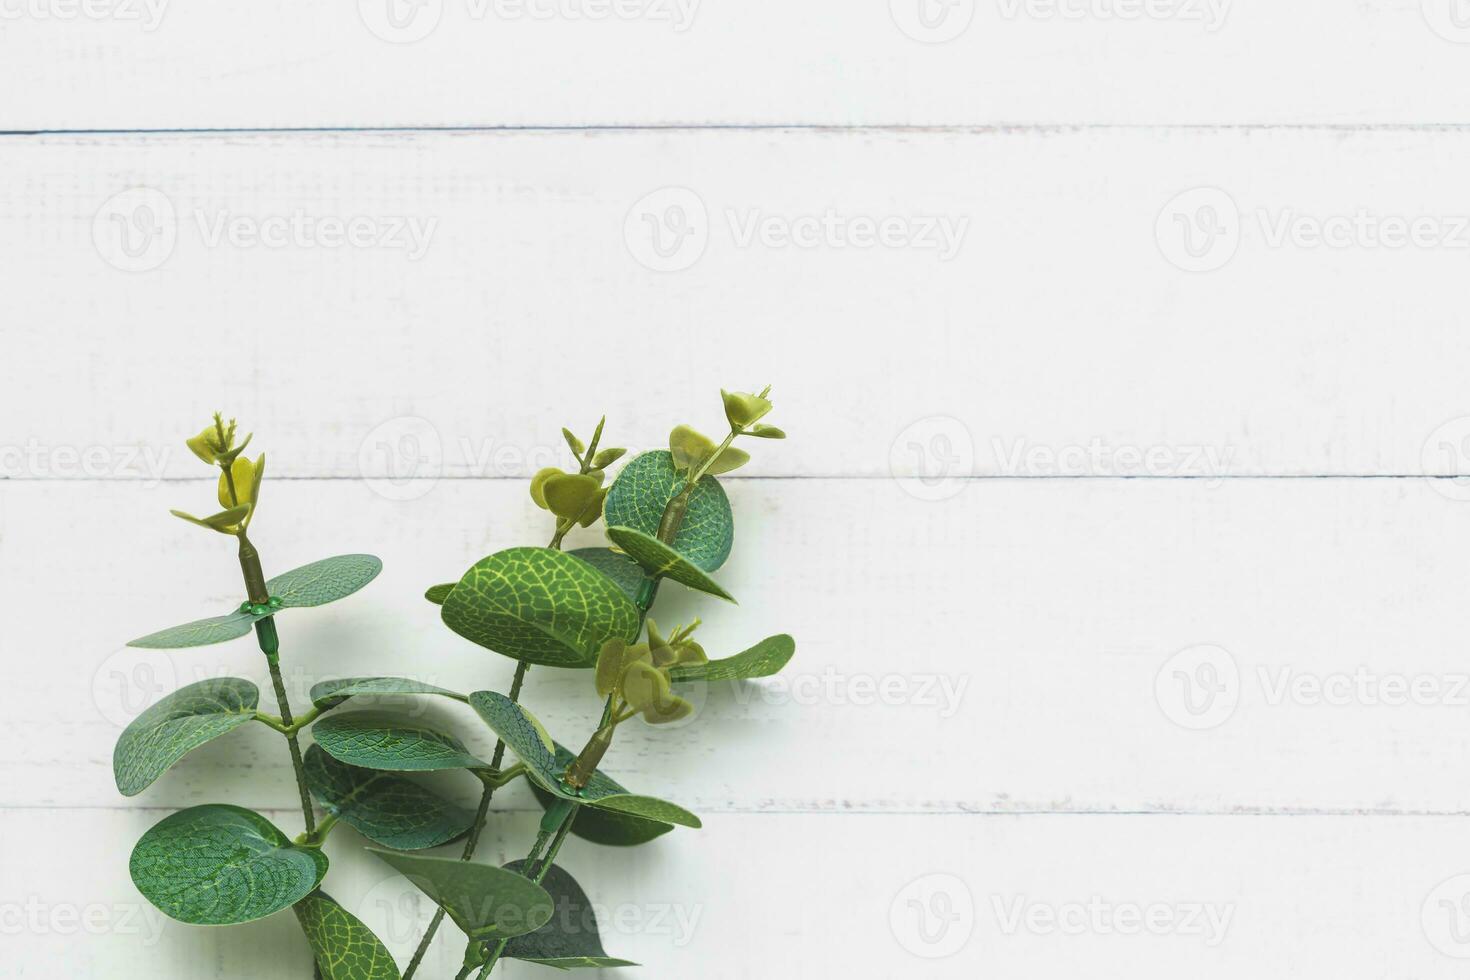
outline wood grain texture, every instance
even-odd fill
[[[1440,926],[1439,885],[1467,870],[1459,818],[1183,817],[982,816],[734,814],[714,816],[702,831],[673,833],[637,853],[568,841],[561,862],[583,883],[597,907],[607,950],[645,964],[618,975],[651,980],[691,975],[726,980],[836,974],[888,980],[935,977],[1096,974],[1163,980],[1183,974],[1220,979],[1251,975],[1456,977],[1462,965],[1425,941],[1425,926]],[[7,968],[16,975],[237,977],[247,961],[254,976],[298,976],[308,952],[289,914],[230,929],[198,929],[170,922],[140,903],[114,850],[158,820],[157,812],[107,811],[0,811],[6,864],[34,889],[4,905],[9,923],[34,919],[42,926],[7,938]],[[404,964],[427,914],[406,881],[361,852],[363,840],[345,829],[330,840],[332,895],[370,925]],[[946,874],[952,924],[946,940],[968,939],[949,959],[925,959],[908,951],[932,952],[914,929],[911,882]],[[529,814],[493,817],[482,847],[487,861],[520,857],[535,825]],[[462,951],[460,933],[446,925],[427,962],[428,976],[451,975]],[[39,836],[69,839],[77,858],[58,865],[46,851],[19,843]],[[1129,908],[1154,912],[1168,927],[1153,934],[1118,913]],[[1076,933],[1090,905],[1105,923],[1136,932]],[[548,974],[514,963],[504,975],[522,980]],[[739,849],[750,849],[761,860],[722,860]],[[1045,927],[1047,908],[1072,924]],[[772,886],[771,868],[798,869]],[[294,827],[289,811],[270,817]]]
[[[220,406],[271,437],[275,476],[525,476],[563,451],[558,427],[610,417],[609,437],[636,448],[661,446],[672,424],[719,425],[718,387],[773,385],[793,442],[759,450],[750,475],[866,476],[929,472],[953,458],[952,475],[1262,475],[1470,473],[1461,283],[1470,237],[1470,194],[1462,177],[1470,132],[1086,131],[1064,132],[774,133],[674,132],[54,138],[7,143],[0,246],[7,353],[0,376],[21,411],[0,414],[0,464],[11,477],[85,476],[78,454],[101,450],[100,477],[147,476],[151,457],[122,459],[120,446],[144,447],[171,477],[193,475],[196,462],[169,440]],[[1169,202],[1201,186],[1226,190],[1241,216],[1235,258],[1213,272],[1187,272],[1168,261],[1183,246]],[[1357,221],[1427,219],[1436,237],[1428,247],[1343,246],[1274,244],[1283,222]],[[646,221],[677,221],[667,195],[640,205],[652,191],[692,188],[707,216],[708,245],[684,271],[650,270]],[[121,272],[120,220],[135,243],[171,207],[177,239],[150,271]],[[896,220],[901,247],[843,247],[858,220]],[[843,230],[814,247],[781,243],[781,229],[831,216]],[[357,219],[380,246],[323,245],[321,222]],[[148,208],[112,211],[117,193],[151,187]],[[939,222],[948,222],[958,249],[945,261]],[[247,231],[283,234],[282,247],[259,244]],[[246,229],[232,246],[221,221]]]
[[[632,791],[665,797],[699,812],[1143,812],[1464,813],[1469,684],[1458,648],[1458,608],[1470,583],[1459,542],[1470,532],[1470,506],[1446,499],[1424,481],[1232,481],[1212,490],[1200,481],[1000,481],[976,483],[943,504],[912,499],[892,480],[731,481],[737,547],[719,578],[743,604],[731,607],[668,585],[655,614],[666,627],[699,614],[707,650],[725,656],[779,631],[796,636],[797,656],[778,679],[711,687],[694,722],[676,731],[632,726],[607,761],[608,771]],[[228,543],[168,518],[164,510],[206,490],[201,483],[5,484],[0,592],[10,597],[2,652],[12,666],[0,806],[115,806],[109,757],[121,724],[169,689],[222,673],[264,681],[260,656],[247,640],[175,653],[121,649],[120,640],[237,602],[238,581]],[[280,616],[284,671],[297,704],[317,680],[401,673],[452,690],[507,689],[512,664],[451,634],[421,592],[493,550],[547,536],[545,518],[516,481],[444,481],[417,502],[385,501],[360,482],[299,480],[267,484],[253,536],[271,570],[335,551],[373,549],[386,560],[383,575],[360,594],[327,607]],[[197,750],[135,801],[149,807],[181,806],[243,793],[244,804],[285,807],[295,798],[283,749],[275,733],[255,725]],[[523,699],[561,741],[580,745],[597,704],[590,673],[534,668]],[[1194,719],[1182,705],[1199,665],[1174,655],[1204,645],[1224,647],[1236,673],[1234,713]],[[433,699],[392,702],[450,727],[484,758],[495,740],[466,708]],[[58,655],[26,656],[57,647],[54,582],[86,600]],[[83,566],[73,557],[102,537],[121,543]],[[531,796],[515,789],[499,805],[535,810]],[[472,801],[472,781],[444,779],[444,788]]]
[[[25,98],[5,101],[0,128],[49,129],[659,125],[754,125],[1215,124],[1250,123],[1433,124],[1470,121],[1470,71],[1450,0],[1292,0],[959,0],[945,5],[893,0],[854,5],[846,0],[716,2],[706,0],[460,0],[267,3],[222,10],[160,0],[102,3],[103,17],[28,15],[19,3],[7,7],[0,62]],[[396,11],[402,30],[389,28],[388,11]],[[385,41],[422,35],[415,44]]]

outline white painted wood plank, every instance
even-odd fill
[[[1421,481],[1116,481],[979,481],[946,503],[919,502],[888,481],[733,481],[738,548],[720,577],[743,605],[697,602],[671,585],[655,613],[666,625],[701,614],[706,648],[719,655],[783,630],[798,638],[798,654],[782,680],[711,691],[694,723],[676,732],[634,729],[620,740],[606,765],[626,785],[706,812],[1234,811],[1465,812],[1469,690],[1458,634],[1470,573],[1463,559],[1470,509]],[[148,700],[202,675],[233,674],[266,681],[249,639],[167,656],[120,650],[125,639],[233,606],[240,587],[229,546],[165,514],[209,493],[199,481],[156,487],[117,483],[1,483],[0,591],[7,599],[0,654],[9,666],[0,805],[118,806],[109,761],[120,726]],[[371,549],[387,562],[382,578],[350,601],[282,616],[284,662],[293,697],[324,677],[406,673],[460,691],[507,688],[511,664],[450,634],[420,593],[498,548],[543,541],[546,523],[515,481],[445,481],[415,502],[390,502],[352,480],[269,483],[255,535],[272,573],[330,554]],[[163,808],[230,796],[256,806],[290,806],[295,791],[276,735],[253,727],[201,749],[133,802]],[[524,699],[562,741],[581,741],[598,706],[587,673],[533,669]],[[435,703],[420,705],[485,753],[494,741],[469,712]],[[520,787],[500,798],[506,808],[537,808]],[[1207,703],[1208,686],[1183,687],[1195,678],[1229,688]],[[1213,661],[1176,652],[1221,646]]]
[[[671,124],[973,125],[995,123],[1464,123],[1470,106],[1470,28],[1457,25],[1455,0],[1146,0],[893,0],[855,5],[845,0],[706,2],[699,0],[458,0],[265,3],[232,9],[156,0],[102,0],[84,6],[59,0],[18,0],[5,6],[0,55],[9,89],[26,95],[5,101],[0,127],[12,129]]]
[[[606,948],[645,965],[618,974],[634,978],[847,976],[875,980],[917,977],[1123,975],[1143,978],[1273,976],[1410,976],[1430,980],[1460,976],[1465,946],[1448,930],[1466,886],[1462,821],[1450,818],[951,816],[762,815],[718,815],[700,832],[680,832],[634,853],[569,841],[562,860],[600,906]],[[6,860],[6,968],[14,976],[231,978],[301,976],[306,946],[289,914],[230,929],[192,928],[163,919],[142,901],[126,876],[126,850],[159,814],[140,811],[7,811],[0,811],[0,851]],[[377,931],[404,963],[420,931],[412,887],[360,851],[362,840],[345,828],[328,841],[330,892]],[[530,817],[494,821],[483,844],[486,861],[519,857],[535,830]],[[426,964],[427,976],[449,976],[463,953],[459,933],[447,923]],[[545,975],[523,965],[505,971],[510,978]],[[926,902],[929,912],[927,944],[917,926]],[[914,955],[949,951],[943,960]]]
[[[1465,371],[1470,344],[1461,313],[1470,198],[1463,176],[1470,132],[1131,131],[889,133],[715,132],[45,139],[8,142],[0,164],[2,379],[14,411],[0,414],[0,465],[7,476],[148,476],[149,464],[112,451],[127,444],[170,453],[164,473],[190,476],[196,463],[172,441],[208,410],[223,406],[269,437],[277,475],[524,475],[561,446],[558,428],[610,414],[610,436],[631,446],[658,445],[673,422],[718,425],[717,387],[773,384],[792,443],[759,447],[753,475],[1014,474],[1168,475],[1470,472]],[[1199,260],[1214,272],[1185,272],[1184,226],[1203,247],[1210,220],[1240,226]],[[814,231],[831,214],[839,247],[783,244],[784,229]],[[662,222],[676,271],[656,272],[648,222]],[[846,247],[889,218],[901,247]],[[1421,246],[1383,247],[1395,221],[1425,236]],[[1351,246],[1313,245],[1302,229],[1324,226]],[[709,236],[676,239],[668,229],[686,217]],[[959,247],[947,261],[935,244],[945,221]],[[349,220],[373,244],[341,245]],[[141,228],[174,229],[147,249]],[[264,246],[253,233],[286,235],[284,247]]]

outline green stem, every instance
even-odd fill
[[[486,782],[471,830],[460,859],[468,862],[473,856],[487,819],[490,802],[499,783],[493,784]],[[410,980],[420,965],[446,913],[441,906],[436,912],[402,976],[402,980]],[[522,660],[517,667],[508,696],[510,701],[517,702],[530,664]],[[499,770],[504,759],[505,745],[504,740],[498,740],[491,762],[491,769]],[[467,966],[461,975],[466,976],[471,968]]]
[[[544,831],[538,837],[537,845],[522,867],[522,874],[538,884],[542,882],[553,864],[574,823],[580,806],[574,804],[567,812],[546,853],[539,865],[532,865],[547,835]],[[508,944],[509,939],[501,939],[496,944],[480,971],[479,978],[485,978],[490,974]]]
[[[279,665],[279,638],[273,616],[257,620],[255,627],[258,644],[266,659],[280,713],[279,717],[291,756],[301,803],[306,832],[311,833],[315,828],[315,820],[309,792],[307,788],[303,759],[296,733],[300,729],[294,722]],[[258,553],[242,532],[239,537],[239,556],[248,597],[252,604],[268,604],[269,596]]]
[[[266,656],[272,682],[285,731],[285,736],[293,765],[306,830],[309,834],[315,830],[315,818],[305,775],[303,759],[290,709],[277,654],[278,640],[273,619],[269,617],[256,622],[257,638]]]

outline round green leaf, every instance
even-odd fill
[[[350,766],[333,758],[318,745],[312,745],[306,752],[305,769],[309,790],[326,810],[337,815],[364,836],[382,846],[398,850],[416,850],[434,847],[457,839],[468,833],[476,817],[473,812],[408,779],[393,773]]]
[[[503,956],[563,969],[632,966],[639,965],[629,961],[608,957],[602,945],[594,908],[587,895],[571,875],[558,865],[551,865],[540,884],[555,901],[555,913],[547,923],[537,930],[514,938],[506,945]],[[505,869],[522,874],[527,864],[523,859],[506,864]]]
[[[554,910],[554,900],[541,886],[513,872],[487,865],[452,859],[368,849],[400,872],[445,910],[466,935],[475,940],[493,940],[534,932],[550,919]]]
[[[635,600],[646,578],[641,566],[625,555],[604,547],[594,547],[572,550],[569,554],[591,565],[615,583],[630,599]]]
[[[323,559],[287,572],[267,581],[269,595],[281,598],[283,608],[319,606],[345,597],[359,590],[373,580],[382,569],[382,561],[373,555],[353,554]]]
[[[775,675],[791,660],[795,650],[795,640],[785,633],[764,639],[753,647],[731,657],[699,664],[676,666],[669,669],[670,680],[674,682],[736,680],[757,678]]]
[[[378,712],[354,712],[349,714],[329,716],[317,722],[312,730],[316,743],[338,761],[361,768],[403,772],[489,767],[487,763],[470,754],[461,741],[454,736],[417,721]]]
[[[113,769],[118,789],[125,796],[137,795],[190,751],[253,720],[259,700],[259,691],[255,684],[241,678],[219,678],[197,682],[168,695],[136,717],[119,738],[114,750]]]
[[[253,921],[283,910],[313,892],[325,874],[329,863],[319,849],[295,845],[264,816],[243,808],[219,804],[192,807],[165,818],[144,834],[131,853],[130,872],[134,883],[148,900],[170,917],[189,924],[222,925]]]
[[[733,598],[702,570],[656,538],[633,528],[609,525],[606,533],[610,539],[649,574],[656,577],[667,577],[691,588],[734,602]]]
[[[312,949],[324,980],[399,980],[401,974],[389,951],[368,927],[329,896],[318,889],[292,907]]]
[[[259,620],[275,615],[280,609],[318,606],[352,594],[376,577],[382,567],[380,559],[370,555],[344,555],[321,560],[285,573],[266,582],[269,595],[282,601],[278,607],[268,607],[264,613],[255,614],[237,609],[227,614],[182,624],[130,641],[128,646],[159,649],[177,649],[214,644],[245,636]]]
[[[665,823],[698,828],[702,825],[697,816],[674,804],[653,798],[633,795],[599,770],[580,791],[572,791],[563,780],[567,766],[575,754],[556,744],[549,750],[539,735],[540,726],[521,706],[496,692],[482,691],[470,695],[470,704],[487,724],[522,761],[531,780],[558,798]]]
[[[355,696],[408,695],[426,694],[443,696],[462,702],[467,700],[464,695],[421,682],[403,678],[380,677],[335,679],[321,682],[312,687],[310,697],[316,707],[323,710],[334,707]]]
[[[445,583],[439,585],[431,586],[425,593],[425,597],[428,601],[437,605],[442,605],[458,583]]]
[[[237,611],[225,615],[208,618],[172,627],[129,641],[128,646],[155,649],[178,649],[209,645],[234,639],[248,634],[257,620],[264,617]],[[265,615],[274,615],[273,611]]]
[[[671,452],[661,450],[640,454],[623,468],[611,487],[604,505],[606,525],[630,528],[656,539],[667,503],[685,487],[687,479],[675,469]],[[725,491],[713,477],[705,476],[690,497],[687,511],[673,542],[673,550],[697,568],[712,573],[722,566],[729,556],[733,541],[733,516]]]
[[[441,618],[453,630],[473,642],[514,659],[546,666],[592,668],[603,643],[617,636],[630,641],[637,636],[641,624],[638,609],[616,584],[583,561],[563,552],[543,548],[514,548],[491,555],[472,567],[445,600]]]

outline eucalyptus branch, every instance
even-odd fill
[[[524,766],[517,765],[500,774],[510,778],[497,782],[486,781],[468,839],[462,851],[461,861],[469,861],[473,856],[488,816],[489,806],[496,789],[513,779],[517,769],[524,771]],[[445,916],[445,911],[441,906],[436,911],[409,963],[402,975],[402,980],[410,980],[421,964],[433,939]],[[518,701],[524,680],[530,665],[525,661],[519,661],[508,696],[513,703]],[[498,772],[503,762],[506,747],[503,740],[498,740],[491,761],[491,768]]]

